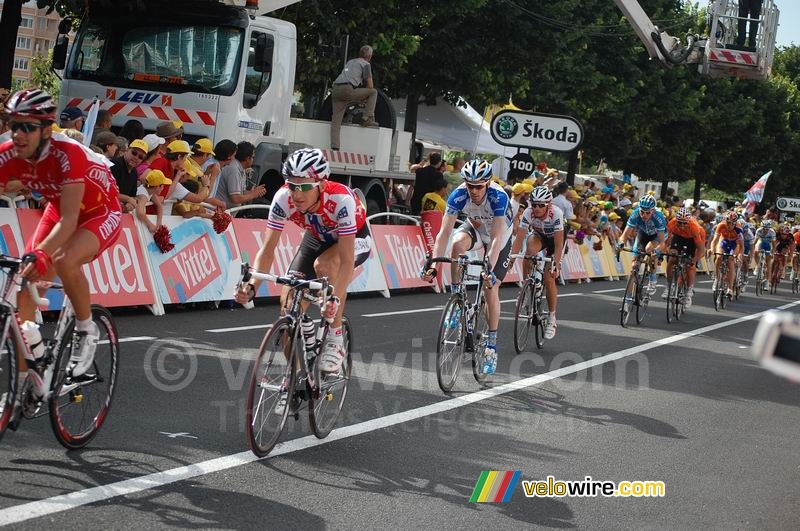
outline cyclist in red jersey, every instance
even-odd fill
[[[79,344],[72,357],[69,368],[74,376],[81,376],[92,365],[99,329],[92,319],[89,286],[82,270],[83,265],[91,262],[113,243],[121,232],[121,215],[118,189],[106,159],[65,136],[52,131],[56,107],[50,96],[39,88],[19,91],[6,102],[4,114],[12,133],[11,140],[0,144],[0,185],[6,190],[28,189],[40,193],[46,201],[47,205],[32,240],[26,243],[26,253],[35,256],[35,262],[27,265],[21,274],[29,280],[50,280],[58,275],[74,308],[76,316],[76,334]],[[34,321],[36,308],[28,292],[23,290],[18,297],[19,318]]]
[[[363,205],[350,188],[342,184],[328,180],[330,173],[328,162],[320,149],[302,149],[291,153],[283,165],[283,175],[287,182],[274,196],[267,224],[263,246],[257,254],[253,266],[259,272],[269,272],[273,262],[277,245],[286,222],[291,221],[306,231],[301,244],[289,267],[288,275],[301,279],[326,277],[334,287],[332,301],[325,310],[326,317],[333,319],[319,362],[322,371],[331,373],[339,370],[345,355],[342,332],[342,318],[347,290],[356,268],[367,260],[371,251],[371,237],[366,221],[366,213]],[[253,299],[261,281],[253,279],[236,293],[236,300],[240,305]],[[283,304],[288,290],[284,289],[282,300]]]

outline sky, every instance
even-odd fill
[[[787,46],[793,44],[800,46],[800,1],[796,0],[780,0],[775,2],[780,12],[779,25],[776,37],[776,46]]]

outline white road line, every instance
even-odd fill
[[[397,315],[418,313],[434,311],[438,311],[444,308],[444,306],[435,306],[435,307],[416,309],[399,311],[367,314],[363,314],[362,317],[379,317]]]
[[[152,336],[132,336],[130,337],[119,338],[118,342],[121,343],[141,341],[147,341],[157,339]],[[97,344],[107,344],[109,340],[99,340]]]
[[[272,458],[327,444],[451,410],[537,385],[606,363],[713,331],[756,319],[767,312],[753,314],[718,323],[622,350],[553,371],[425,406],[336,429],[325,439],[320,440],[313,436],[307,436],[278,444],[267,458]],[[122,496],[158,488],[174,483],[244,465],[259,460],[250,452],[245,451],[110,484],[90,488],[10,507],[0,510],[0,525],[9,525],[99,502]],[[800,300],[776,308],[783,310],[799,305]]]
[[[615,292],[619,291],[623,291],[627,288],[613,288],[615,289],[599,290],[593,291],[592,293],[598,294]]]
[[[260,329],[264,329],[271,328],[273,324],[262,324],[258,325],[253,325],[236,327],[226,328],[211,329],[205,330],[205,332],[214,333],[222,333],[238,331]]]

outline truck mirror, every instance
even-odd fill
[[[65,34],[63,35],[69,34],[72,29],[73,18],[68,17],[63,19],[59,22],[58,31],[59,34]]]
[[[257,38],[254,54],[254,60],[253,69],[257,72],[269,72],[271,68],[271,62],[274,43],[266,34],[260,33]]]
[[[68,36],[65,34],[59,34],[53,49],[52,68],[55,70],[63,70],[66,65],[69,40]]]

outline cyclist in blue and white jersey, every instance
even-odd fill
[[[490,272],[484,273],[485,299],[487,304],[488,340],[482,372],[493,375],[497,365],[496,339],[500,315],[499,284],[504,278],[509,267],[509,258],[513,228],[513,213],[509,196],[497,183],[491,182],[492,166],[486,160],[474,159],[462,168],[461,175],[465,182],[456,188],[449,196],[441,228],[434,245],[433,257],[444,256],[451,233],[453,233],[451,255],[452,259],[473,249],[483,248],[488,258]],[[430,283],[437,274],[429,261],[424,268],[423,278]],[[459,213],[466,215],[466,222],[453,232]],[[457,264],[451,267],[451,279],[458,278]]]
[[[561,264],[566,240],[565,232],[564,213],[559,207],[552,203],[553,196],[550,190],[545,186],[538,186],[531,192],[529,205],[523,212],[512,248],[512,254],[518,253],[522,247],[522,242],[526,239],[526,246],[525,255],[535,255],[544,250],[546,256],[552,259],[552,267],[544,268],[544,284],[549,312],[547,319],[547,325],[544,332],[544,338],[548,340],[555,338],[557,325],[556,318],[557,296],[557,288],[556,281],[560,275]],[[532,265],[530,261],[524,261],[523,266],[523,274],[525,278],[529,275]]]
[[[656,209],[656,199],[651,195],[645,195],[640,201],[638,206],[629,217],[624,231],[618,242],[618,247],[622,248],[626,242],[635,237],[635,251],[640,252],[646,252],[655,251],[660,258],[660,250],[663,246],[665,240],[667,221],[663,213]],[[657,274],[652,271],[648,288],[650,296],[657,291]]]
[[[774,222],[768,219],[762,220],[761,227],[755,233],[755,243],[754,258],[757,265],[760,259],[760,253],[764,252],[768,253],[766,256],[766,269],[763,275],[767,276],[767,272],[771,271],[772,256],[774,253],[775,242],[777,238],[777,234],[774,228]]]

